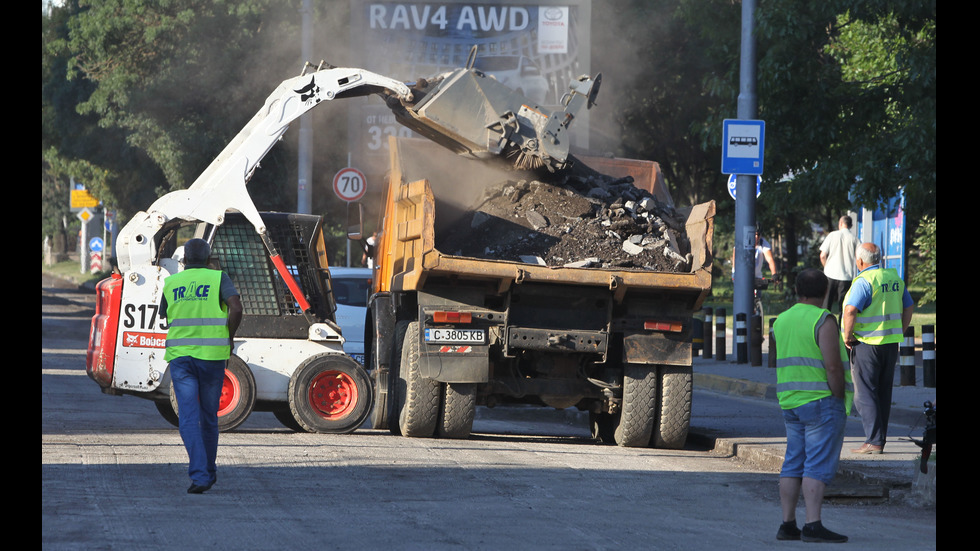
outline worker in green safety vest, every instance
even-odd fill
[[[218,412],[227,361],[230,357],[234,337],[243,315],[243,308],[239,294],[228,275],[208,267],[210,247],[206,241],[196,238],[184,244],[184,270],[165,278],[160,312],[169,320],[165,355],[177,404],[180,434],[189,458],[188,474],[192,482],[187,493],[199,494],[209,490],[216,481],[216,461],[218,438]]]
[[[845,297],[842,318],[842,331],[845,344],[850,350],[851,362],[850,367],[855,385],[855,406],[861,418],[866,438],[862,446],[850,451],[859,454],[881,454],[886,441],[896,366],[899,354],[899,346],[910,323],[914,308],[914,303],[904,282],[895,269],[882,268],[880,248],[872,243],[865,243],[857,248],[856,263],[858,273]]]
[[[777,355],[777,397],[782,410],[787,434],[786,449],[779,482],[783,521],[777,533],[777,539],[817,542],[846,542],[847,538],[822,526],[821,511],[825,489],[835,476],[843,442],[846,418],[849,413],[853,394],[849,374],[845,368],[847,361],[846,352],[835,317],[822,306],[829,287],[829,282],[824,272],[814,269],[805,269],[797,276],[795,286],[798,302],[778,316],[773,326]],[[796,525],[796,508],[801,492],[804,497],[806,521],[801,531]]]

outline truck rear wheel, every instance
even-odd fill
[[[223,385],[219,402],[218,417],[218,424],[219,432],[227,432],[235,429],[245,421],[254,409],[256,397],[256,383],[253,375],[247,364],[237,356],[233,354],[227,361]],[[175,394],[171,384],[170,399],[170,406],[178,416],[178,428],[179,426],[179,410]]]
[[[615,439],[617,444],[624,447],[645,447],[649,445],[653,432],[657,400],[657,383],[658,375],[655,366],[632,364],[626,364],[624,370],[622,411],[620,417],[620,421],[615,431]]]
[[[401,321],[396,323],[393,343],[389,367],[389,372],[386,377],[387,394],[385,398],[386,404],[384,410],[380,410],[378,404],[374,405],[377,411],[375,418],[380,419],[382,415],[390,433],[397,436],[401,435],[400,426],[398,421],[401,408],[401,397],[404,393],[399,375],[405,336],[410,321]],[[380,381],[382,373],[376,373],[376,380]]]
[[[362,425],[371,409],[372,394],[369,377],[364,369],[351,358],[337,354],[323,354],[309,358],[303,362],[291,376],[288,389],[288,398],[290,410],[299,425],[308,432],[317,433],[346,434],[354,431]]]
[[[438,430],[439,437],[464,439],[469,437],[475,416],[477,387],[476,383],[446,383],[443,387],[443,397]]]
[[[651,438],[650,445],[657,448],[678,449],[683,448],[689,431],[692,405],[693,371],[691,366],[660,366],[658,369],[660,382],[657,403],[658,407],[657,418]]]
[[[374,399],[371,416],[371,427],[375,429],[388,429],[390,416],[390,393],[389,389],[392,385],[389,373],[391,362],[388,362],[389,367],[382,370],[375,358],[376,353],[373,346],[369,358],[369,364],[374,387]]]
[[[440,393],[440,382],[423,378],[420,372],[420,344],[419,321],[412,321],[407,326],[402,342],[398,381],[398,396],[400,408],[398,422],[401,434],[408,437],[432,437],[435,433],[439,415]]]

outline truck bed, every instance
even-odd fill
[[[391,168],[386,199],[390,205],[388,212],[396,213],[393,220],[385,220],[381,239],[394,239],[391,248],[383,245],[380,250],[391,251],[389,258],[379,258],[379,269],[383,272],[376,280],[382,288],[390,280],[392,289],[378,288],[379,291],[420,291],[431,278],[492,281],[503,293],[513,284],[544,283],[608,287],[618,302],[631,292],[678,292],[695,295],[693,309],[699,308],[711,287],[711,240],[713,233],[714,202],[703,203],[686,210],[686,231],[693,260],[691,271],[682,273],[615,268],[547,266],[504,260],[451,255],[436,249],[436,237],[455,217],[464,215],[487,183],[502,176],[493,172],[482,162],[463,159],[445,153],[423,141],[391,138],[390,142]],[[650,161],[593,157],[581,157],[582,161],[597,172],[615,177],[632,176],[635,185],[650,192],[664,203],[672,204],[657,165]],[[507,169],[504,177],[517,178],[521,175]]]

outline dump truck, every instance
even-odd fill
[[[692,320],[710,291],[714,201],[682,209],[684,250],[676,251],[687,260],[670,270],[575,263],[558,265],[494,258],[492,254],[462,255],[438,247],[462,227],[458,220],[472,220],[472,206],[492,180],[519,178],[514,166],[502,166],[495,176],[494,164],[452,154],[425,141],[390,137],[390,161],[375,258],[374,288],[367,314],[365,342],[368,368],[374,383],[373,426],[407,437],[465,438],[470,435],[476,408],[516,405],[587,411],[595,439],[630,447],[682,448],[687,438],[692,405]],[[559,173],[577,167],[628,181],[662,203],[673,205],[656,162],[566,154],[556,163],[524,167]],[[505,239],[517,242],[537,232],[529,226]]]

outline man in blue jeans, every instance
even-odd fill
[[[209,269],[210,247],[205,240],[194,238],[184,245],[184,270],[165,278],[161,310],[169,324],[165,353],[178,406],[179,431],[189,458],[188,472],[191,482],[188,493],[199,494],[209,490],[216,481],[216,459],[218,439],[218,411],[224,378],[225,367],[233,346],[233,340],[243,314],[240,297],[230,278],[221,271]]]
[[[783,521],[777,533],[777,539],[840,543],[847,541],[847,537],[831,531],[822,526],[821,510],[825,488],[835,476],[843,443],[845,423],[853,402],[853,390],[849,371],[843,367],[847,362],[846,349],[835,319],[822,305],[828,289],[828,279],[820,270],[806,269],[797,276],[796,285],[797,303],[778,316],[773,326],[777,355],[777,397],[782,410],[787,433],[787,445],[779,482]],[[807,519],[801,531],[796,525],[796,508],[802,491]]]

